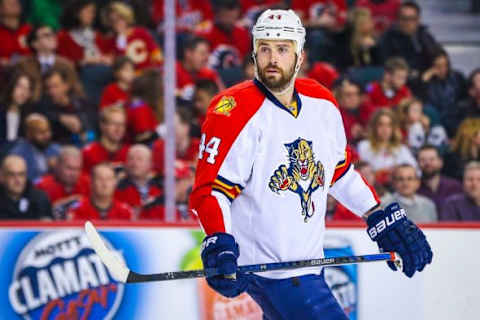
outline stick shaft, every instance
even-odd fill
[[[277,270],[295,269],[309,267],[330,266],[334,266],[361,263],[380,261],[395,261],[395,254],[391,253],[378,253],[380,254],[375,254],[359,256],[352,256],[336,257],[296,261],[261,264],[247,265],[238,267],[238,271],[247,273],[258,272],[263,272]],[[131,283],[174,280],[197,278],[209,276],[214,276],[220,274],[217,268],[208,268],[207,269],[199,270],[173,272],[169,272],[154,274],[140,274],[130,271],[126,282]]]

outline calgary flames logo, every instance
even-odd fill
[[[302,216],[304,216],[304,222],[308,222],[308,219],[312,217],[315,211],[315,207],[311,197],[312,193],[320,187],[324,188],[325,175],[323,166],[320,161],[315,162],[312,146],[312,142],[299,138],[293,142],[285,145],[288,151],[289,162],[289,166],[282,164],[276,169],[270,179],[269,187],[273,192],[278,193],[289,190],[297,194],[300,198],[302,210]]]

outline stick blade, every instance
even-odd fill
[[[87,221],[85,224],[85,231],[88,239],[92,247],[97,254],[100,258],[103,263],[108,269],[115,280],[121,282],[126,283],[130,270],[125,266],[123,262],[119,260],[111,250],[107,249],[99,234],[91,222]]]

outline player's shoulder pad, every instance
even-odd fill
[[[295,87],[298,93],[302,95],[314,98],[322,99],[330,101],[333,104],[338,108],[338,104],[335,98],[330,90],[315,80],[306,78],[298,78],[295,82]]]
[[[265,98],[263,94],[255,85],[252,81],[245,81],[221,92],[213,98],[207,111],[207,117],[243,118],[246,114],[252,115],[261,105]]]

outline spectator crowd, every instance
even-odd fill
[[[333,91],[343,118],[347,140],[358,170],[375,189],[384,202],[399,201],[413,221],[425,223],[440,221],[480,221],[480,67],[465,75],[454,69],[447,52],[422,22],[422,9],[416,2],[394,0],[176,0],[176,107],[173,132],[167,132],[163,115],[163,74],[164,0],[0,0],[0,81],[4,83],[0,90],[0,219],[83,219],[165,220],[163,179],[164,175],[164,142],[168,135],[176,135],[175,179],[176,221],[190,221],[196,219],[187,210],[188,196],[193,184],[201,128],[211,99],[222,89],[255,77],[250,30],[259,14],[267,8],[291,8],[299,14],[308,30],[304,61],[299,77],[311,77]],[[328,203],[327,220],[353,220],[360,219],[331,197]]]

